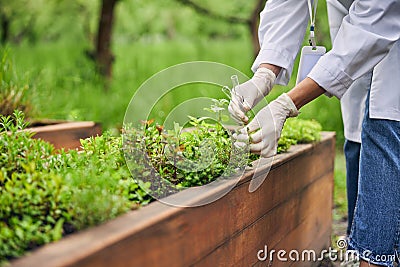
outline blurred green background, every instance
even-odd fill
[[[121,126],[126,108],[136,89],[147,79],[159,71],[174,64],[198,60],[205,60],[223,63],[238,69],[251,77],[250,67],[254,59],[253,40],[251,32],[254,22],[258,18],[259,8],[266,2],[257,0],[201,0],[152,0],[34,0],[0,0],[0,7],[2,54],[2,78],[12,68],[13,76],[8,80],[23,91],[23,106],[30,106],[28,115],[32,118],[44,118],[78,120],[93,120],[101,123],[105,129],[117,129]],[[339,102],[336,98],[322,96],[302,109],[300,117],[319,120],[324,129],[337,132],[338,154],[336,165],[336,180],[335,203],[339,211],[339,217],[345,216],[344,163],[340,148],[344,141]],[[110,51],[113,55],[112,75],[102,75],[95,57],[102,9],[113,16],[112,31],[110,37]],[[318,43],[330,49],[331,45],[325,1],[319,1],[316,29]],[[295,67],[291,81],[287,87],[277,86],[267,100],[272,100],[282,92],[290,90],[294,85],[297,68]],[[179,96],[174,95],[173,101],[180,102]],[[110,12],[110,6],[116,7]]]
[[[104,90],[104,79],[96,71],[95,65],[89,54],[94,51],[102,3],[102,0],[37,0],[33,1],[23,0],[8,1],[0,0],[2,17],[9,20],[7,39],[3,44],[9,48],[9,55],[13,61],[20,80],[26,80],[30,86],[27,97],[32,104],[34,117],[82,120],[94,120],[102,123],[105,128],[118,127],[122,122],[125,109],[136,89],[150,76],[167,67],[179,63],[197,60],[207,60],[223,63],[238,69],[249,76],[252,74],[250,68],[254,58],[251,34],[246,24],[234,23],[211,16],[216,14],[222,17],[233,17],[249,19],[258,0],[246,1],[241,0],[199,1],[195,2],[211,14],[202,14],[192,7],[177,0],[150,1],[138,0],[121,0],[116,2],[114,12],[114,21],[111,42],[111,50],[114,55],[112,78],[107,83],[108,90]],[[322,96],[311,104],[303,108],[301,117],[318,119],[326,130],[333,130],[338,133],[339,143],[342,143],[343,130],[340,115],[339,100]],[[330,49],[330,41],[325,2],[319,4],[317,27],[317,41]],[[277,87],[268,100],[293,87],[297,71],[295,67],[292,80],[287,87]]]

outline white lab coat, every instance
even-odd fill
[[[400,0],[356,0],[350,8],[349,13],[343,20],[331,50],[321,58],[308,76],[314,80],[330,94],[341,98],[355,80],[372,70],[373,74],[371,87],[370,108],[370,117],[400,121]],[[269,0],[261,14],[259,34],[261,49],[252,67],[253,71],[262,63],[268,63],[281,66],[282,70],[278,76],[276,83],[284,85],[288,83],[292,72],[294,61],[303,40],[307,26],[309,15],[307,0]]]
[[[358,79],[353,83],[342,97],[340,101],[344,128],[344,135],[346,139],[355,142],[361,143],[361,133],[362,125],[365,109],[365,103],[368,92],[371,86],[371,72]],[[337,0],[327,0],[327,8],[330,32],[332,43],[335,38],[342,23],[343,18],[348,14],[348,10]],[[348,0],[347,4],[348,6],[352,3]]]

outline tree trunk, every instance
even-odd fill
[[[0,40],[1,44],[5,44],[9,39],[10,19],[9,21],[9,19],[6,15],[2,14],[0,15],[1,23],[1,27],[2,31],[1,33]]]
[[[95,60],[100,74],[108,80],[110,80],[112,76],[112,65],[114,58],[111,49],[111,43],[112,31],[114,16],[114,12],[115,6],[118,0],[102,0],[102,4],[101,11],[98,28],[98,32],[96,42]]]
[[[257,0],[257,2],[252,12],[248,25],[252,40],[254,57],[256,57],[257,56],[260,49],[258,37],[259,16],[266,2],[266,0]]]

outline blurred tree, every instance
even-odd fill
[[[10,38],[10,32],[11,22],[14,17],[15,17],[16,9],[15,5],[9,1],[4,0],[0,0],[0,16],[1,34],[0,38],[1,44],[4,44],[8,42]]]
[[[10,18],[3,12],[0,13],[0,18],[1,28],[2,30],[0,40],[2,44],[4,44],[8,41],[9,37],[10,22]]]
[[[91,18],[88,14],[88,10],[93,10],[93,1],[99,0],[77,0],[73,1],[67,0],[37,0],[33,1],[29,0],[0,0],[0,42],[9,42],[18,44],[25,42],[32,44],[42,41],[49,42],[61,40],[64,41],[72,41],[82,40],[84,36],[81,29],[84,25],[85,21]],[[71,21],[75,22],[72,25]]]
[[[112,31],[115,14],[114,15],[115,5],[121,0],[102,0],[99,20],[98,25],[98,29],[95,48],[94,58],[98,68],[100,74],[108,80],[110,80],[112,76],[112,65],[114,58],[114,56],[111,50],[111,45]]]
[[[18,1],[14,1],[0,0],[0,24],[1,28],[0,41],[3,45],[4,44],[12,40],[18,42],[20,37],[32,32],[32,23],[25,23],[30,22],[34,19],[33,12],[26,12],[30,9],[26,7],[29,6],[27,1],[23,0]],[[14,27],[14,35],[12,34],[12,30],[13,22],[21,21],[22,20],[25,22],[19,27]]]
[[[225,15],[215,12],[197,3],[192,0],[175,0],[182,4],[190,7],[199,13],[217,20],[221,20],[229,23],[238,24],[243,24],[247,25],[247,26],[252,38],[254,57],[258,54],[260,48],[259,46],[258,35],[259,15],[263,8],[267,0],[255,0],[255,4],[253,9],[248,18],[244,18],[235,16]]]

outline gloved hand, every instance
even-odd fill
[[[262,67],[257,69],[257,70],[252,78],[246,82],[235,87],[232,91],[231,100],[228,109],[233,119],[239,123],[248,123],[248,118],[245,114],[251,109],[262,99],[270,92],[272,88],[276,78],[275,74],[271,70],[267,68]]]
[[[240,130],[240,134],[233,136],[237,139],[238,145],[247,141],[249,138],[248,134],[250,134],[250,151],[263,157],[271,157],[277,153],[277,147],[284,123],[288,117],[296,117],[299,113],[295,105],[289,96],[285,93],[284,93],[258,112],[254,118],[247,126]]]

